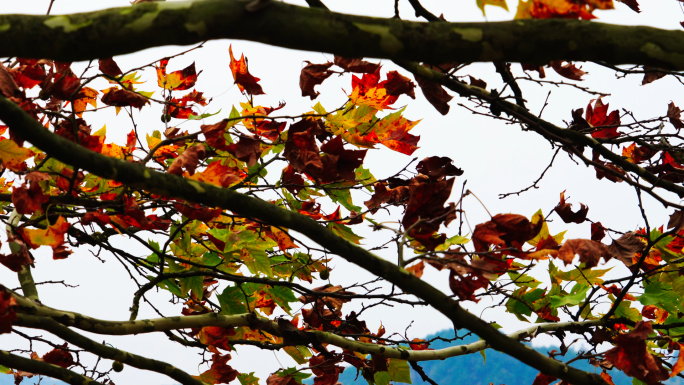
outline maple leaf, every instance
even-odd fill
[[[314,385],[332,385],[336,384],[340,374],[346,369],[335,364],[341,361],[339,358],[327,358],[321,354],[312,357],[309,361],[309,366],[316,377],[314,379]]]
[[[12,202],[19,214],[31,214],[37,211],[41,210],[43,204],[47,203],[49,199],[49,196],[45,195],[39,183],[30,183],[30,187],[23,185],[19,187],[13,187],[12,196]]]
[[[616,125],[620,125],[620,120],[619,111],[615,110],[608,114],[609,104],[603,104],[602,99],[598,98],[593,106],[589,103],[586,110],[585,121],[592,127],[596,127]],[[610,127],[597,130],[591,133],[592,137],[607,139],[618,137],[621,134],[617,132],[618,127]]]
[[[67,349],[67,343],[65,343],[59,348],[55,348],[49,352],[42,356],[42,360],[47,363],[65,368],[67,368],[76,364],[71,353]]]
[[[17,231],[32,249],[35,249],[41,246],[48,246],[55,248],[63,244],[64,244],[64,237],[70,226],[70,224],[61,216],[54,222],[56,223],[50,225],[45,229],[18,229]]]
[[[418,278],[422,277],[425,265],[423,261],[420,262],[409,267],[405,267],[407,268],[405,269]]]
[[[641,239],[637,236],[635,232],[627,232],[617,239],[613,240],[612,244],[609,246],[609,250],[612,256],[621,261],[628,267],[633,264],[633,260],[637,253],[641,252],[645,246]]]
[[[396,71],[391,71],[387,73],[387,79],[379,84],[384,87],[386,91],[387,95],[396,96],[400,95],[405,94],[415,100],[415,92],[414,90],[416,86],[409,78],[402,75]]]
[[[514,247],[520,249],[525,242],[534,238],[540,231],[544,222],[540,221],[534,223],[530,221],[524,216],[515,214],[497,214],[489,221],[482,224],[478,224],[473,232],[472,240],[476,251],[480,252],[489,250],[490,244],[499,247]]]
[[[440,180],[447,176],[460,176],[463,174],[463,170],[453,165],[453,160],[447,157],[432,156],[421,160],[416,167],[416,170],[421,174],[428,176],[430,179],[435,181]]]
[[[482,288],[486,288],[490,280],[480,275],[475,274],[471,275],[462,275],[451,269],[449,279],[449,286],[453,293],[458,296],[462,300],[469,300],[475,302],[479,302],[479,298],[475,297],[474,292]]]
[[[18,308],[18,304],[16,300],[10,293],[6,288],[0,285],[0,334],[5,333],[11,333],[12,329],[12,323],[17,320],[16,311]]]
[[[249,168],[250,167],[254,166],[261,157],[262,153],[261,146],[261,141],[256,137],[251,137],[244,135],[246,136],[241,136],[237,143],[230,145],[226,150],[235,156],[239,160],[246,162]]]
[[[590,268],[598,265],[600,258],[602,258],[606,261],[610,260],[612,255],[607,246],[599,242],[586,239],[570,239],[563,244],[558,252],[558,258],[565,262],[566,266],[571,263],[575,255],[578,254],[581,262],[585,263],[587,268]]]
[[[194,174],[200,160],[206,156],[206,150],[203,144],[199,144],[188,148],[174,160],[168,170],[169,173],[182,176],[184,167],[190,175]]]
[[[638,147],[635,142],[631,144],[631,145],[623,149],[622,156],[626,158],[627,161],[637,164],[643,162],[652,158],[658,151],[650,149],[647,147]]]
[[[334,64],[342,68],[345,72],[366,73],[373,73],[378,72],[382,65],[378,64],[372,63],[362,60],[364,58],[347,58],[336,55],[334,57]]]
[[[605,236],[605,230],[603,226],[602,226],[600,222],[595,222],[597,223],[591,223],[591,240],[596,241],[601,241]]]
[[[228,126],[228,122],[223,120],[218,123],[211,125],[202,125],[200,128],[206,139],[206,144],[217,149],[225,151],[229,148],[229,144],[226,140],[225,136]]]
[[[666,115],[669,121],[675,128],[679,129],[684,128],[684,123],[681,119],[681,109],[675,106],[673,102],[670,102],[667,111]]]
[[[301,190],[305,188],[306,184],[304,180],[301,175],[296,173],[292,167],[289,163],[283,170],[281,180],[281,186],[285,187],[289,191],[294,194],[298,194]]]
[[[414,338],[409,344],[412,350],[432,350],[430,349],[429,348],[429,343],[422,339]]]
[[[662,363],[649,353],[646,344],[646,340],[648,336],[654,333],[650,322],[639,321],[631,332],[625,334],[621,334],[614,338],[613,342],[616,346],[608,351],[604,354],[605,358],[615,366],[629,376],[634,377],[649,384],[654,384],[669,379],[669,372],[663,367]]]
[[[0,137],[0,162],[2,163],[2,167],[15,171],[24,171],[26,168],[24,161],[34,155],[33,151],[27,148],[22,147],[16,143],[16,141]]]
[[[566,78],[573,80],[582,81],[581,77],[588,73],[578,68],[573,64],[569,62],[563,65],[563,61],[551,61],[550,66],[560,75]]]
[[[19,88],[14,79],[5,66],[0,62],[0,93],[9,98],[17,96],[21,96],[21,92]]]
[[[138,93],[124,89],[120,89],[116,87],[112,87],[101,91],[105,94],[101,99],[102,102],[108,105],[118,107],[132,106],[139,109],[150,102],[148,98]]]
[[[450,211],[444,205],[449,197],[453,186],[454,178],[432,183],[422,183],[415,187],[411,192],[403,219],[402,224],[405,229],[411,229],[408,234],[412,237],[415,238],[425,246],[432,250],[445,240],[438,241],[431,237],[439,228],[440,224],[446,219],[446,214]],[[417,224],[418,220],[422,221]]]
[[[272,238],[277,242],[278,246],[281,251],[285,251],[292,248],[300,248],[293,241],[291,237],[287,232],[280,229],[272,225],[271,230],[272,234]]]
[[[334,64],[330,62],[323,64],[314,64],[306,60],[307,65],[301,70],[299,85],[303,96],[309,96],[311,100],[316,99],[320,93],[314,89],[315,86],[320,84],[335,72],[328,69]]]
[[[201,172],[197,172],[189,178],[191,179],[200,181],[227,188],[240,182],[248,175],[244,172],[236,167],[231,167],[221,164],[221,161],[214,161]]]
[[[322,175],[320,177],[323,182],[332,182],[341,179],[354,182],[356,179],[355,170],[362,165],[367,152],[367,150],[344,150],[342,136],[337,136],[324,143],[319,149],[329,155],[321,158],[323,166]]]
[[[26,89],[30,89],[44,82],[47,76],[43,65],[47,64],[51,65],[48,60],[42,59],[44,60],[26,59],[20,58],[16,60],[20,63],[19,68],[9,69],[9,70],[17,85],[22,88]]]
[[[166,70],[169,60],[167,59],[159,60],[159,65],[156,67],[158,84],[162,88],[180,91],[192,88],[195,84],[199,75],[196,71],[194,62],[184,69],[167,74]]]
[[[212,357],[212,364],[209,370],[204,372],[199,376],[192,376],[208,384],[227,384],[234,380],[239,373],[230,366],[225,363],[231,359],[230,354],[224,355],[214,353]]]
[[[248,94],[253,95],[258,95],[265,94],[258,82],[260,79],[253,76],[248,72],[246,61],[243,54],[239,61],[235,60],[232,50],[232,45],[228,47],[231,60],[230,64],[230,68],[234,78],[235,83],[237,84],[241,92],[247,91]]]
[[[374,184],[374,193],[369,201],[364,202],[364,205],[373,213],[377,212],[377,209],[383,204],[392,204],[401,203],[407,200],[410,195],[410,190],[408,186],[400,186],[393,188],[387,189],[385,182],[378,182]]]
[[[422,91],[425,97],[442,115],[446,115],[449,111],[450,108],[448,102],[453,99],[453,96],[449,95],[440,84],[426,79],[417,75],[415,79]]]
[[[115,61],[111,58],[99,59],[98,64],[99,70],[103,73],[112,77],[117,77],[123,74],[121,70]]]
[[[565,223],[583,223],[586,219],[589,207],[581,203],[580,204],[580,209],[576,212],[572,212],[572,204],[566,203],[564,195],[565,191],[560,193],[560,203],[556,206],[555,211],[561,218]]]
[[[192,205],[180,203],[173,205],[181,214],[190,219],[199,220],[199,221],[207,223],[216,218],[220,216],[223,210],[219,208],[214,209],[206,207],[202,207],[198,205]]]

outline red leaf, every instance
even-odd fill
[[[65,368],[75,365],[75,362],[72,355],[69,351],[65,350],[67,347],[67,343],[64,343],[60,348],[56,348],[47,353],[42,357],[43,361],[53,365],[56,365]]]
[[[602,99],[598,98],[592,108],[591,102],[588,104],[585,119],[592,127],[608,126],[613,125],[619,125],[620,123],[619,111],[615,110],[608,114],[609,104],[603,104]],[[618,127],[608,127],[592,132],[592,137],[597,138],[609,139],[621,136],[617,131]]]
[[[192,88],[195,84],[199,75],[196,71],[194,62],[187,67],[181,70],[166,74],[166,68],[169,61],[167,58],[159,61],[159,66],[156,67],[158,80],[158,85],[163,88],[181,91]]]
[[[246,61],[243,54],[238,62],[235,58],[233,57],[232,44],[229,48],[229,52],[231,60],[230,67],[236,84],[237,84],[241,92],[247,91],[248,94],[253,95],[260,95],[264,93],[261,87],[258,83],[260,79],[253,76],[248,72]]]
[[[602,226],[600,222],[595,222],[597,223],[591,223],[591,240],[599,242],[605,237],[605,230],[603,226]]]
[[[572,212],[572,204],[566,203],[564,195],[565,191],[560,193],[560,203],[556,206],[555,211],[561,218],[565,223],[583,223],[586,219],[589,207],[581,203],[580,204],[580,209],[576,212]]]
[[[116,76],[122,75],[122,72],[115,61],[111,58],[100,59],[98,60],[99,70],[103,73],[113,77],[118,77]]]
[[[413,189],[410,196],[402,222],[405,229],[411,228],[409,235],[431,250],[438,245],[431,239],[433,234],[438,230],[442,222],[446,219],[446,214],[450,209],[443,207],[449,197],[453,186],[454,178],[433,183],[424,183],[420,184]],[[424,221],[414,226],[419,218]]]
[[[211,125],[202,125],[200,128],[206,139],[206,143],[210,146],[220,150],[226,151],[229,147],[229,145],[226,141],[225,136],[228,123],[227,121],[223,120],[218,123]]]
[[[646,340],[653,331],[650,322],[639,321],[631,332],[624,334],[618,335],[613,341],[616,346],[605,353],[605,357],[617,368],[621,370],[629,376],[634,377],[648,384],[653,384],[669,379],[669,372],[663,367],[662,363],[649,353],[646,344]]]
[[[234,155],[239,160],[246,162],[249,168],[250,167],[254,166],[260,158],[262,153],[261,148],[261,142],[255,137],[241,136],[238,142],[227,147],[227,151]]]
[[[300,77],[300,88],[302,92],[302,96],[309,96],[311,100],[315,100],[320,93],[313,88],[321,83],[335,72],[328,69],[334,64],[330,62],[323,64],[316,64],[306,61],[307,65],[301,70]]]
[[[12,196],[12,202],[19,214],[32,214],[33,212],[41,210],[42,205],[48,202],[49,196],[45,195],[39,183],[31,183],[29,188],[25,185],[18,187],[13,187]]]
[[[230,366],[225,363],[232,358],[228,354],[223,356],[219,354],[214,353],[212,357],[212,364],[210,369],[197,377],[202,381],[211,384],[227,384],[236,379],[239,373]]]
[[[4,287],[0,286],[0,334],[5,333],[11,333],[11,327],[13,322],[17,320],[16,311],[18,307],[16,300]]]
[[[541,229],[544,221],[540,221],[535,224],[529,221],[526,217],[515,214],[497,214],[489,221],[483,224],[478,224],[475,228],[472,238],[475,250],[479,252],[488,251],[491,244],[497,247],[515,247],[520,249],[523,243],[535,237]]]
[[[223,210],[219,208],[213,209],[206,207],[202,207],[198,205],[190,206],[188,204],[178,203],[174,205],[174,206],[179,212],[185,216],[190,219],[198,220],[206,223],[220,216]]]
[[[429,343],[425,343],[425,340],[416,338],[414,338],[409,344],[412,350],[429,350]]]
[[[415,99],[415,94],[414,90],[416,86],[409,78],[404,76],[400,74],[396,71],[391,71],[387,73],[387,80],[380,83],[385,88],[388,95],[397,96],[403,94],[407,95],[413,99]]]
[[[93,222],[94,222],[103,227],[111,223],[110,216],[100,212],[87,212],[81,220],[81,224],[85,226]]]
[[[558,378],[548,375],[544,374],[540,372],[535,378],[533,384],[531,385],[548,385],[557,380]]]
[[[479,302],[479,299],[475,297],[474,292],[481,288],[486,288],[490,280],[480,275],[462,275],[451,269],[449,279],[449,286],[453,293],[458,296],[462,300],[469,300],[475,302]]]

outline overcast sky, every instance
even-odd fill
[[[519,126],[508,125],[472,114],[457,104],[466,102],[455,96],[448,116],[440,116],[417,90],[417,101],[403,95],[395,105],[406,106],[405,116],[411,120],[421,120],[412,133],[421,135],[420,148],[413,156],[420,158],[436,155],[449,157],[466,172],[456,180],[453,197],[455,201],[464,180],[492,214],[511,212],[530,216],[541,207],[546,214],[558,203],[559,193],[564,190],[572,203],[582,202],[590,206],[589,217],[609,227],[629,232],[643,225],[633,189],[626,185],[596,180],[594,170],[576,164],[563,152],[540,184],[541,188],[500,200],[498,194],[519,190],[531,184],[546,167],[553,154],[549,144],[536,134],[521,131]],[[317,88],[322,94],[315,102],[302,97],[298,86],[299,74],[305,60],[320,64],[333,58],[330,54],[288,50],[250,42],[222,40],[207,43],[204,48],[170,62],[168,71],[182,69],[192,62],[202,71],[195,88],[214,99],[205,112],[223,111],[203,123],[213,123],[228,115],[232,106],[245,101],[233,81],[229,68],[228,45],[238,55],[244,52],[249,60],[250,72],[259,78],[266,94],[255,99],[262,106],[276,106],[281,101],[288,102],[283,113],[296,115],[308,111],[318,101],[330,111],[346,101],[344,90],[351,91],[351,76],[333,77]],[[85,249],[79,249],[67,260],[53,261],[48,250],[38,250],[34,275],[37,281],[64,280],[80,287],[71,290],[60,286],[39,286],[41,298],[49,306],[113,320],[128,319],[132,295],[137,288],[129,279],[126,272],[111,255],[101,254],[107,263],[101,263]],[[612,95],[604,99],[614,109],[628,109],[641,119],[664,114],[670,100],[683,107],[684,99],[672,99],[682,94],[682,85],[675,80],[667,78],[642,87],[640,76],[617,80],[612,72],[595,65],[585,64],[582,68],[589,73],[582,85]],[[389,332],[402,332],[414,321],[407,334],[412,339],[451,327],[449,320],[432,310],[397,306],[393,308],[378,307],[365,313],[369,328],[375,330],[383,323]],[[169,362],[193,374],[206,369],[198,368],[199,358],[195,353],[169,342],[162,334],[106,338],[107,342],[124,350]],[[521,85],[531,111],[539,113],[550,89],[549,103],[542,114],[544,118],[562,126],[571,119],[570,110],[586,107],[592,97],[569,87],[551,89],[522,81]],[[638,15],[619,2],[615,11],[597,11],[596,15],[604,22],[678,29],[684,17],[676,0],[650,0],[641,4],[642,13]],[[255,372],[262,380],[280,367],[294,366],[294,361],[286,353],[263,351],[249,347],[240,347],[230,364],[241,372]],[[448,21],[485,21],[474,0],[458,1],[424,1],[423,5],[436,14],[443,13]],[[111,109],[85,116],[94,131],[107,124],[107,142],[125,143],[125,135],[131,130],[130,121],[123,112],[117,117]],[[378,179],[393,175],[413,158],[382,148],[369,152],[365,163]],[[357,1],[338,0],[326,2],[334,11],[385,17],[393,16],[393,0]],[[114,58],[124,71],[182,51],[185,47],[171,46],[152,49]],[[127,0],[72,1],[56,0],[52,15],[129,5]],[[493,303],[483,300],[479,304],[463,303],[465,307],[489,321],[496,321],[511,331],[525,326],[501,309],[486,309]],[[333,261],[332,283],[344,285],[370,279],[370,275],[336,257]],[[112,375],[116,383],[171,384],[165,376],[128,368],[121,373]],[[3,1],[0,13],[45,13],[49,0]],[[136,119],[143,134],[162,129],[160,106],[144,107]],[[501,81],[492,64],[477,64],[463,72],[485,80],[490,88],[501,88]],[[551,230],[553,234],[567,229],[569,238],[589,238],[589,223],[568,226],[552,216]],[[489,219],[487,211],[470,196],[464,203],[470,228]],[[666,223],[669,212],[646,196],[649,218],[654,225]],[[354,230],[365,237],[364,244],[372,247],[386,239],[390,234],[373,233],[364,225],[356,225]],[[448,293],[447,272],[439,273],[427,267],[423,278]],[[486,8],[489,21],[506,20],[514,17],[516,4],[509,0],[510,13],[494,7]],[[168,303],[168,294],[150,295],[165,314],[178,315],[181,308]],[[9,287],[18,287],[17,276],[6,269],[0,269],[0,282]],[[139,90],[157,90],[155,73],[149,69],[142,74],[149,84],[140,85]],[[138,255],[146,255],[145,250],[119,236],[117,244]],[[400,0],[401,18],[415,19],[407,0]],[[0,341],[5,350],[21,341],[13,336],[1,335]],[[138,319],[157,316],[148,306],[143,305]],[[385,250],[379,253],[390,260],[396,260],[396,250]],[[202,122],[189,122],[182,125],[182,129],[196,130]],[[539,265],[535,275],[547,281],[543,263]],[[390,61],[383,61],[383,72],[397,69]],[[355,195],[355,204],[360,205],[368,196]],[[35,345],[41,355],[50,350],[44,345]],[[515,75],[523,75],[519,65],[512,66]],[[360,307],[360,302],[344,309],[345,313]],[[276,179],[282,164],[270,170]],[[560,79],[548,69],[548,79]],[[448,234],[455,234],[457,225],[452,224]],[[73,68],[83,68],[84,63],[75,63]],[[107,84],[98,84],[96,89],[105,89]],[[103,336],[91,336],[100,342]],[[470,233],[467,223],[463,232]]]

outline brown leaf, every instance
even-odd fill
[[[653,71],[656,69],[654,68],[645,66],[643,70],[649,70],[651,71],[645,73],[642,81],[642,85],[645,85],[653,82],[666,76],[666,73],[658,71]],[[634,0],[625,0],[628,1],[636,1]]]
[[[48,202],[49,196],[45,195],[39,183],[31,183],[29,188],[25,185],[17,187],[13,187],[12,196],[12,202],[19,214],[30,214],[40,210],[43,204]]]
[[[604,228],[600,222],[595,222],[597,223],[591,223],[591,240],[596,241],[600,241],[606,236]]]
[[[453,97],[447,93],[441,85],[435,82],[431,81],[419,76],[414,77],[425,97],[442,115],[446,115],[451,107],[447,104]]]
[[[107,91],[101,99],[102,102],[108,105],[118,107],[131,106],[137,108],[141,108],[150,101],[148,98],[135,92],[124,89],[120,89],[113,87],[108,90],[103,90],[103,92]]]
[[[75,362],[71,353],[67,350],[65,350],[67,347],[67,343],[64,343],[60,348],[56,348],[47,353],[42,357],[43,361],[53,365],[56,365],[65,368],[75,365]]]
[[[245,136],[241,136],[238,142],[227,147],[227,151],[234,155],[238,159],[247,163],[248,167],[254,166],[261,157],[261,142],[254,137]]]
[[[471,86],[475,86],[484,89],[486,89],[487,83],[480,79],[475,78],[469,75],[468,76],[470,80],[470,84]]]
[[[98,60],[99,70],[103,73],[110,76],[115,77],[122,75],[122,72],[115,61],[111,58],[100,59]]]
[[[635,0],[616,0],[626,5],[634,11],[638,13],[640,13],[640,10],[638,2]]]
[[[302,92],[302,96],[309,96],[312,101],[321,93],[316,91],[313,88],[321,83],[335,72],[328,70],[334,64],[330,62],[323,64],[316,64],[306,61],[307,65],[301,70],[300,79],[300,88]]]
[[[670,102],[668,106],[667,113],[666,115],[671,124],[673,124],[674,127],[679,129],[684,128],[684,121],[683,123],[680,117],[681,113],[681,109],[676,106],[675,106],[673,102]]]
[[[194,174],[200,160],[204,158],[206,154],[206,150],[204,144],[200,144],[188,148],[177,158],[173,162],[169,168],[168,173],[183,176],[183,168],[185,168],[190,175]]]
[[[273,373],[267,378],[266,383],[268,385],[300,385],[294,378],[288,375],[282,376],[282,377],[277,373]]]
[[[18,307],[16,299],[9,293],[5,287],[0,285],[0,333],[11,333],[11,327],[13,322],[17,320],[16,311]]]
[[[644,249],[644,244],[641,240],[641,238],[637,236],[635,232],[629,232],[616,239],[608,248],[611,256],[623,262],[628,267],[632,265],[633,258],[640,252]]]
[[[521,63],[521,68],[522,66],[523,71],[536,71],[541,79],[545,78],[545,71],[543,66],[535,64],[523,63]]]
[[[463,174],[463,170],[453,165],[453,160],[447,157],[432,156],[424,159],[417,164],[416,169],[419,173],[427,176],[431,179],[436,181],[442,179],[447,176],[459,176]]]
[[[573,64],[569,62],[564,65],[562,61],[551,61],[550,65],[558,74],[566,78],[573,80],[582,81],[581,77],[588,72],[583,71],[578,68]]]
[[[21,95],[21,92],[19,88],[14,79],[5,66],[0,62],[0,93],[7,97],[15,97]]]
[[[372,63],[362,60],[364,58],[347,58],[336,55],[334,57],[334,64],[340,67],[345,71],[349,72],[362,73],[375,73],[380,69],[381,65],[379,64]]]
[[[586,267],[590,268],[598,265],[599,260],[603,258],[605,262],[611,259],[612,255],[608,248],[602,243],[586,239],[570,239],[563,244],[558,252],[558,258],[564,262],[566,266],[571,263],[575,255],[578,254],[581,262],[585,263]]]
[[[572,204],[566,203],[564,195],[565,191],[560,193],[560,203],[556,206],[555,211],[561,218],[565,223],[575,223],[579,224],[585,222],[589,207],[581,203],[580,204],[580,209],[576,212],[572,212]]]
[[[404,76],[400,74],[396,71],[391,71],[387,73],[387,79],[379,84],[384,85],[387,95],[398,96],[402,94],[406,94],[413,99],[415,99],[415,94],[414,90],[416,86],[409,78]]]
[[[680,232],[683,228],[684,230],[684,214],[681,210],[677,210],[671,215],[670,216],[667,227],[669,229],[675,228],[674,232]]]

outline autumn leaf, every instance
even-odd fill
[[[532,385],[549,385],[553,382],[554,382],[559,379],[558,378],[548,375],[545,374],[540,372],[535,378]]]
[[[641,13],[640,8],[638,3],[637,0],[616,0],[628,6],[629,8],[638,13]],[[646,76],[648,76],[648,74],[646,74],[644,79],[646,79]]]
[[[666,76],[667,74],[664,72],[656,71],[653,67],[644,66],[645,73],[642,82],[642,86],[653,82]],[[637,9],[639,8],[638,3],[634,0],[617,0],[626,4],[631,7],[628,3],[636,5],[636,9],[632,8],[634,11],[641,12]]]
[[[219,161],[214,161],[208,165],[205,169],[189,177],[191,179],[207,183],[226,188],[234,185],[242,181],[247,176],[246,172],[236,167],[225,166]]]
[[[647,147],[640,147],[635,144],[637,143],[632,143],[631,145],[623,149],[622,156],[626,158],[628,162],[637,164],[645,161],[650,159],[659,151],[653,150]]]
[[[405,267],[407,268],[405,269],[418,278],[422,277],[425,265],[423,261],[420,262],[409,267]]]
[[[157,74],[157,78],[159,87],[172,90],[180,91],[192,88],[195,84],[199,75],[196,71],[194,62],[184,69],[167,74],[166,69],[169,61],[168,59],[160,60],[159,64],[156,68]]]
[[[306,61],[307,65],[301,70],[299,85],[303,96],[309,96],[311,100],[316,99],[320,93],[320,92],[314,90],[315,86],[320,84],[335,72],[328,69],[334,64],[330,62],[323,64],[316,64]]]
[[[71,353],[67,350],[67,343],[65,343],[59,348],[55,348],[49,352],[45,354],[42,358],[44,362],[62,367],[67,368],[76,364]]]
[[[364,58],[347,58],[336,55],[334,57],[334,64],[342,69],[347,72],[362,73],[373,73],[378,72],[382,65],[378,64],[372,63],[362,60]]]
[[[55,223],[50,225],[45,229],[18,229],[17,231],[32,249],[35,249],[41,246],[48,246],[55,248],[63,244],[64,244],[64,237],[70,226],[70,224],[61,216],[59,216]]]
[[[582,224],[586,219],[587,214],[589,209],[585,204],[580,203],[580,209],[576,212],[572,212],[572,204],[566,203],[564,195],[565,191],[560,193],[560,203],[556,206],[555,211],[561,218],[565,223],[575,223]]]
[[[24,161],[35,154],[30,149],[19,146],[15,141],[1,137],[0,138],[0,159],[3,167],[13,171],[24,171],[26,168]]]
[[[615,239],[609,247],[610,252],[613,257],[623,262],[627,266],[632,266],[633,260],[637,253],[641,252],[645,246],[641,239],[637,236],[635,232],[628,232],[616,239]]]
[[[0,62],[0,93],[9,98],[11,97],[20,96],[21,92],[19,88],[14,79],[5,66]]]
[[[683,123],[680,116],[682,111],[676,106],[675,106],[673,102],[670,102],[667,111],[666,115],[669,121],[675,128],[679,129],[684,128],[684,121]]]
[[[631,332],[625,334],[621,334],[614,338],[613,342],[616,346],[605,353],[605,357],[617,368],[621,370],[629,376],[634,377],[649,384],[652,384],[669,379],[669,373],[657,358],[650,354],[646,345],[646,340],[649,336],[654,333],[650,322],[639,321]]]
[[[463,170],[453,165],[453,160],[447,157],[432,156],[421,160],[416,167],[416,170],[420,173],[427,176],[434,181],[440,180],[447,176],[460,176],[463,174]]]
[[[16,311],[18,308],[18,304],[16,300],[7,290],[4,286],[0,286],[0,334],[7,333],[11,333],[12,329],[12,323],[17,320]]]
[[[103,73],[112,77],[116,77],[123,74],[121,70],[115,61],[111,58],[99,59],[98,64],[99,70]]]
[[[480,275],[475,274],[471,275],[462,275],[451,269],[449,279],[449,286],[453,293],[458,296],[460,300],[469,300],[475,302],[479,302],[479,298],[474,295],[474,292],[481,288],[485,288],[489,285],[490,280]]]
[[[448,103],[453,97],[447,93],[441,85],[435,82],[431,81],[419,76],[414,77],[425,97],[442,115],[446,115],[449,111],[450,108]]]
[[[599,242],[586,239],[569,239],[561,247],[558,253],[558,258],[564,262],[566,266],[571,263],[574,258],[575,254],[579,255],[580,262],[585,263],[586,267],[590,268],[598,265],[599,260],[602,258],[607,262],[613,256],[606,245]]]
[[[42,209],[42,205],[48,202],[49,196],[45,195],[39,183],[30,183],[30,188],[25,185],[17,187],[13,187],[12,196],[12,202],[19,214],[31,214]]]
[[[603,104],[602,99],[598,98],[593,106],[589,103],[586,110],[585,121],[592,127],[610,126],[614,125],[615,126],[620,125],[620,120],[619,111],[615,110],[608,114],[609,104]],[[618,127],[608,127],[606,128],[602,128],[591,133],[592,137],[606,139],[614,138],[621,135],[617,131]]]
[[[503,8],[504,10],[509,11],[508,7],[507,6],[506,0],[476,0],[476,4],[483,14],[483,16],[486,16],[485,11],[485,6],[487,5],[491,5]]]
[[[168,173],[183,176],[183,167],[190,175],[194,174],[200,160],[206,156],[206,150],[203,144],[199,144],[188,148],[180,155],[176,158],[168,169]]]
[[[264,93],[261,87],[258,83],[260,79],[253,76],[248,72],[247,64],[243,54],[239,61],[235,60],[232,50],[232,45],[228,47],[231,60],[230,63],[230,68],[235,82],[238,86],[241,92],[247,91],[248,94],[253,95],[260,95]]]
[[[119,107],[131,106],[137,108],[142,108],[145,104],[149,103],[149,99],[146,97],[138,93],[124,89],[120,89],[116,87],[111,87],[111,88],[103,90],[104,95],[100,100],[107,105]]]
[[[199,376],[192,376],[208,384],[228,384],[236,378],[239,373],[226,363],[232,357],[228,354],[222,355],[214,353],[212,357],[212,363],[210,369]]]
[[[582,81],[581,77],[588,73],[578,68],[573,64],[569,62],[563,65],[563,61],[551,61],[550,66],[560,75],[566,78],[573,80]]]
[[[594,222],[596,223],[591,223],[591,228],[590,226],[591,234],[591,240],[596,241],[601,241],[605,236],[606,235],[604,227],[602,226],[600,222]]]

